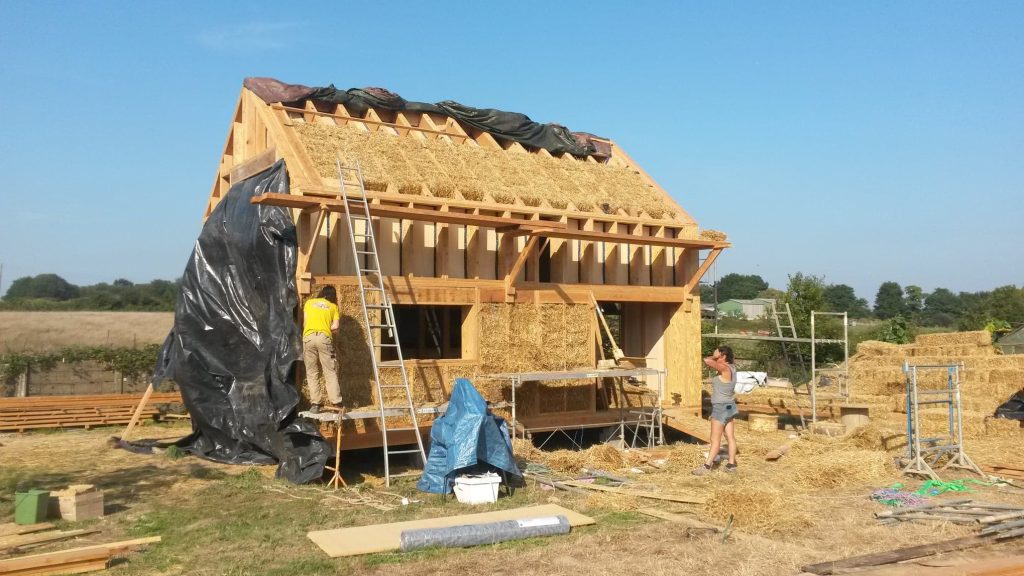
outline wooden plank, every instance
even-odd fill
[[[230,186],[234,184],[261,172],[271,167],[277,160],[277,149],[271,148],[249,159],[241,164],[231,168],[229,175],[229,180]]]
[[[154,390],[154,385],[150,383],[139,402],[130,420],[121,436],[121,440],[124,441],[128,439],[133,429],[137,423],[148,401]]]
[[[79,529],[75,530],[16,535],[0,538],[0,552],[5,552],[28,546],[63,540],[100,532],[98,529]]]
[[[803,566],[800,570],[819,575],[829,575],[852,569],[890,564],[941,553],[976,547],[991,543],[991,539],[978,536],[968,536],[929,544],[897,549],[879,553],[869,554],[838,560]]]
[[[97,570],[104,569],[109,561],[112,552],[105,549],[71,549],[57,552],[0,560],[0,574],[7,576],[44,576],[52,574],[74,574]]]
[[[404,207],[379,204],[370,204],[370,216],[429,222],[469,225],[494,228],[508,228],[510,234],[522,230],[544,233],[564,228],[564,224],[559,222],[521,219],[469,214],[465,213]],[[344,200],[336,197],[332,198],[276,193],[265,193],[251,198],[250,203],[257,204],[281,206],[300,209],[320,209],[336,212],[344,212]]]
[[[663,494],[618,487],[614,487],[588,483],[579,481],[568,480],[561,482],[565,485],[580,488],[597,491],[612,493],[626,496],[659,500],[681,503],[704,504],[707,500],[701,497],[675,494]]]
[[[406,530],[429,528],[438,528],[489,523],[497,521],[546,517],[561,515],[565,516],[573,527],[594,524],[594,519],[556,505],[543,505],[480,513],[357,527],[312,531],[307,534],[308,538],[332,558],[398,550],[401,543],[401,533]]]
[[[105,550],[112,554],[123,554],[149,544],[161,542],[161,536],[153,536],[129,540],[105,543],[75,548],[73,551],[84,551]]]
[[[696,272],[690,276],[684,286],[684,290],[688,293],[693,292],[693,291],[703,276],[715,261],[721,252],[722,248],[720,247],[714,247]]]
[[[6,523],[4,524],[0,524],[0,537],[27,534],[55,528],[55,525],[51,523],[41,523],[26,525],[20,525],[13,523]]]

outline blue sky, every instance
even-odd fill
[[[851,286],[871,302],[881,281],[973,291],[1024,281],[1019,235],[1024,203],[1024,2],[614,2],[416,3],[297,5],[263,2],[54,2],[2,0],[0,4],[0,150],[3,287],[16,277],[53,271],[80,285],[123,277],[138,282],[179,276],[193,245],[242,80],[245,76],[268,76],[306,85],[383,86],[416,101],[452,99],[474,106],[504,108],[616,139],[701,225],[728,232],[735,247],[722,256],[717,272],[759,273],[775,287],[784,287],[787,274],[799,271]]]

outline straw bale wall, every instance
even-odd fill
[[[295,129],[318,173],[325,178],[337,178],[336,157],[340,153],[360,161],[368,189],[382,191],[391,185],[400,192],[415,195],[430,194],[438,197],[480,201],[488,192],[495,202],[513,205],[518,201],[527,206],[539,206],[546,201],[552,208],[565,209],[571,204],[581,211],[614,213],[620,210],[636,217],[642,212],[651,218],[673,218],[676,209],[636,171],[611,165],[577,161],[567,161],[535,154],[509,152],[466,145],[457,145],[445,139],[422,139],[395,136],[382,132],[366,132],[352,124],[337,126],[320,123],[303,123],[296,118]]]
[[[447,401],[455,378],[469,377],[484,397],[493,402],[509,401],[511,397],[507,384],[499,381],[474,378],[481,374],[528,371],[549,371],[594,366],[594,313],[591,305],[551,304],[481,304],[477,316],[479,322],[478,357],[461,360],[405,360],[414,402],[418,405],[436,405]],[[335,341],[340,383],[345,406],[351,411],[377,406],[376,390],[372,383],[372,366],[357,287],[335,284],[339,298],[340,328]],[[554,381],[542,383],[527,383],[517,390],[517,413],[524,415],[589,409],[593,405],[594,386],[576,381]],[[393,388],[385,398],[385,405],[404,404],[404,391]],[[399,370],[386,368],[381,375],[382,383],[400,383]],[[301,383],[302,409],[309,405],[304,379]],[[372,312],[370,321],[379,322],[379,312]],[[322,284],[313,287],[313,295],[319,292]],[[429,422],[430,418],[421,417],[421,422]],[[396,417],[388,422],[401,423]],[[362,430],[361,422],[356,428]]]

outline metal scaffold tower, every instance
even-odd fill
[[[984,474],[965,452],[963,442],[963,429],[960,385],[964,368],[962,364],[914,365],[904,362],[903,371],[906,375],[907,437],[908,454],[902,470],[904,474],[920,475],[939,480],[935,467],[945,460],[940,470],[955,468],[971,471],[984,478]],[[921,406],[937,406],[947,408],[946,432],[934,437],[924,437],[921,414]],[[930,371],[945,372],[945,386],[933,389],[922,388],[919,376]]]

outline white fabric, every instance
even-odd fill
[[[735,394],[745,394],[751,392],[755,387],[764,386],[767,379],[767,372],[741,371],[737,371],[736,375]]]

